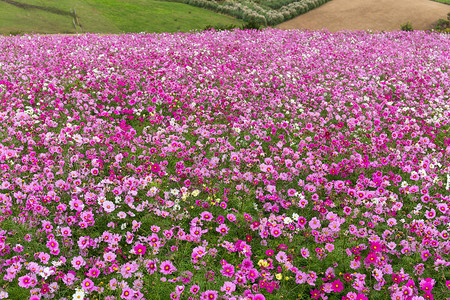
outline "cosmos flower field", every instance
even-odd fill
[[[0,37],[0,299],[359,299],[450,299],[450,96],[450,35],[421,32],[370,33],[366,32],[286,31],[267,29],[260,31],[210,31],[173,34],[151,34]]]

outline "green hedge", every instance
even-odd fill
[[[212,10],[216,12],[228,15],[249,22],[255,22],[263,26],[270,26],[279,24],[311,10],[331,0],[261,0],[257,2],[249,0],[234,0],[236,1],[226,0],[220,3],[213,0],[184,0],[184,3],[203,8]]]

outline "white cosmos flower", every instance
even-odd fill
[[[81,289],[76,289],[76,291],[72,298],[74,300],[84,300],[85,292]]]
[[[285,217],[283,221],[284,221],[284,224],[290,224],[293,220],[289,217]]]
[[[449,190],[450,192],[450,175],[448,172],[447,175],[447,179],[446,190]]]
[[[39,273],[39,275],[43,277],[45,279],[46,279],[51,275],[55,273],[52,269],[49,268],[51,267],[44,267]]]

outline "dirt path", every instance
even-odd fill
[[[407,22],[411,23],[414,29],[419,30],[431,29],[436,21],[441,18],[445,19],[450,10],[450,6],[445,4],[435,2],[428,0],[333,0],[307,13],[276,26],[276,28],[283,29],[308,29],[315,30],[326,28],[332,32],[344,30],[364,30],[369,29],[377,31],[385,30],[386,31],[399,30],[401,25]]]

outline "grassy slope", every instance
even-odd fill
[[[63,16],[36,9],[23,9],[0,1],[0,33],[7,34],[14,31],[45,33],[74,33],[75,30],[72,24],[72,18],[69,16]],[[35,0],[18,0],[18,2],[29,4],[58,8],[65,11],[70,12],[71,8],[75,8],[80,17],[80,21],[86,31],[95,32],[109,32],[116,33],[120,32],[119,28],[96,11],[87,3],[82,0],[47,0],[43,1]]]
[[[197,28],[202,29],[207,25],[216,24],[235,24],[240,25],[242,22],[231,17],[222,15],[203,9],[191,6],[181,3],[157,1],[140,0],[126,1],[104,0],[85,0],[117,26],[124,32],[138,32],[142,31],[153,32],[167,32],[186,31]]]
[[[195,28],[202,29],[207,25],[226,24],[242,24],[242,22],[231,17],[221,15],[210,11],[180,3],[149,0],[21,0],[16,1],[23,3],[56,8],[69,12],[74,7],[85,32],[106,33],[135,32],[173,32],[180,31],[185,32]],[[0,34],[8,34],[12,32],[61,33],[75,33],[71,16],[63,16],[36,9],[22,9],[0,1]]]
[[[431,0],[433,1],[442,3],[446,4],[450,4],[450,0]]]

